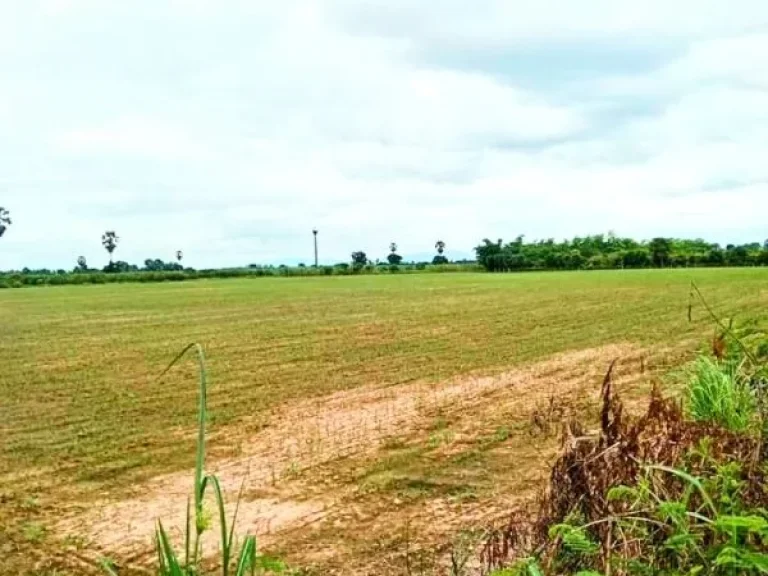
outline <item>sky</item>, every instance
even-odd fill
[[[0,240],[0,268],[73,267],[81,254],[95,267],[109,259],[99,242],[104,230],[115,230],[122,240],[114,256],[137,264],[150,257],[169,260],[181,249],[188,265],[198,267],[313,261],[312,228],[319,229],[320,263],[346,261],[354,249],[383,260],[393,240],[406,260],[431,257],[436,240],[446,241],[448,257],[465,258],[483,238],[562,238],[609,231],[641,239],[657,236],[702,237],[719,243],[761,241],[768,237],[768,8],[766,0],[537,0],[0,0],[0,205],[10,210],[14,223]]]

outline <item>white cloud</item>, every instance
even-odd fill
[[[81,155],[125,154],[164,159],[174,159],[187,158],[198,159],[202,154],[201,148],[189,135],[178,129],[162,124],[162,121],[151,121],[145,118],[135,117],[133,118],[119,118],[107,125],[100,127],[75,130],[58,135],[55,140],[56,146],[61,153]]]
[[[0,65],[9,81],[0,96],[0,203],[13,211],[15,224],[0,242],[0,267],[69,266],[81,252],[96,262],[106,257],[97,242],[103,229],[116,228],[123,238],[118,256],[133,261],[170,255],[181,247],[192,265],[209,266],[311,258],[311,227],[321,228],[321,256],[328,261],[344,259],[355,248],[382,257],[389,242],[396,239],[406,255],[430,252],[437,236],[447,241],[450,249],[467,253],[483,236],[561,237],[609,230],[645,237],[657,234],[708,236],[717,241],[758,239],[768,234],[759,215],[765,212],[768,69],[761,65],[768,53],[768,9],[760,2],[578,2],[444,2],[292,0],[283,3],[195,0],[123,4],[59,0],[48,4],[0,5],[0,32],[15,22],[0,43]],[[642,66],[615,57],[654,52]]]
[[[444,0],[440,2],[413,2],[409,0],[338,0],[334,2],[340,20],[352,29],[391,35],[403,35],[424,41],[468,42],[486,44],[507,44],[525,41],[554,41],[577,38],[594,39],[602,35],[627,40],[634,37],[652,38],[658,41],[666,36],[691,38],[736,32],[765,23],[765,8],[759,0],[738,0],[727,2],[720,0],[678,0],[674,3],[663,0],[647,0],[641,3],[630,0],[582,0],[578,2],[563,2],[559,0],[541,0],[535,3],[518,1],[478,0],[469,5],[462,0]]]

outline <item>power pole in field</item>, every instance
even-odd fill
[[[313,229],[314,243],[314,265],[316,269],[318,266],[318,248],[317,239],[318,231],[317,229]]]

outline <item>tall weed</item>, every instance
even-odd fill
[[[220,527],[220,572],[222,576],[238,576],[253,575],[268,570],[273,573],[281,573],[284,568],[282,563],[257,554],[257,545],[255,537],[251,535],[245,536],[240,547],[236,547],[234,530],[242,493],[242,488],[228,529],[223,493],[218,476],[205,474],[205,463],[207,376],[204,351],[200,345],[194,343],[189,345],[170,363],[161,376],[165,374],[190,351],[196,352],[199,370],[198,440],[194,475],[193,516],[188,501],[184,540],[183,557],[176,551],[161,520],[157,522],[155,537],[158,574],[162,576],[200,576],[202,572],[202,536],[209,530],[210,522],[203,505],[207,487],[212,489]]]

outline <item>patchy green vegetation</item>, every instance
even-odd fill
[[[39,286],[86,285],[103,284],[177,282],[205,279],[250,278],[249,279],[266,277],[281,278],[391,274],[468,272],[477,272],[482,270],[480,266],[474,263],[456,263],[440,262],[432,264],[425,263],[393,264],[354,263],[351,265],[344,263],[316,268],[304,266],[252,266],[245,268],[233,268],[202,270],[182,267],[179,263],[164,262],[158,259],[146,261],[143,268],[121,261],[111,262],[103,271],[88,269],[84,260],[72,273],[65,270],[33,270],[25,269],[19,272],[0,273],[0,289]]]

